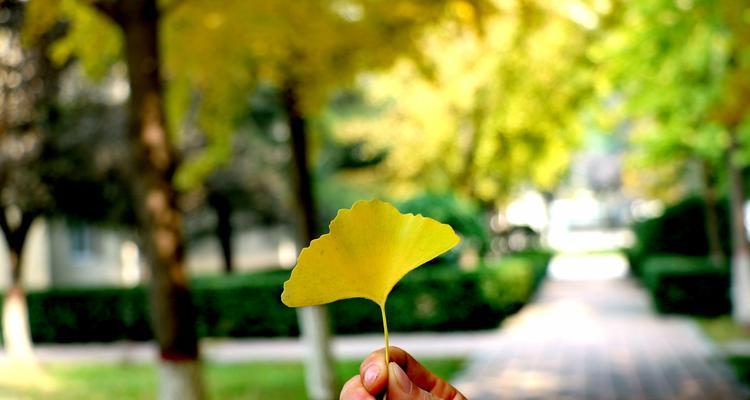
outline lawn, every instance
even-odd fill
[[[702,329],[706,335],[719,344],[734,341],[750,341],[750,330],[742,327],[734,323],[729,315],[713,318],[697,318],[696,321]],[[738,379],[748,385],[750,385],[750,357],[746,356],[728,356],[727,361],[732,367]]]
[[[705,333],[712,339],[720,343],[729,341],[740,340],[750,340],[750,330],[749,330],[738,325],[733,322],[730,316],[719,316],[721,317],[709,318],[696,318],[696,321]]]
[[[83,400],[116,399],[153,399],[156,388],[156,373],[154,365],[126,364],[53,364],[36,371],[5,367],[0,368],[0,400],[13,399],[79,399]],[[210,398],[225,400],[238,399],[305,399],[302,364],[296,362],[250,362],[246,363],[207,364],[205,371]],[[463,366],[463,359],[427,359],[422,362],[440,376],[450,378]],[[337,361],[336,372],[340,385],[358,371],[360,360]]]

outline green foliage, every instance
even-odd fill
[[[544,275],[549,255],[529,253],[482,269],[478,272],[464,272],[451,265],[433,265],[412,272],[395,288],[386,305],[391,331],[437,331],[491,329],[497,327],[501,320],[517,310],[531,298],[537,283]],[[152,334],[149,327],[146,291],[141,287],[130,288],[60,289],[28,293],[31,330],[35,342],[102,342],[122,340],[149,340]],[[198,278],[193,281],[192,294],[198,315],[197,331],[201,337],[250,337],[293,336],[299,333],[295,311],[286,307],[279,301],[283,283],[288,277],[288,271],[272,271],[263,273]],[[335,332],[342,333],[380,332],[383,325],[373,303],[363,299],[351,299],[330,304]]]
[[[275,271],[269,273],[234,276],[217,277],[204,281],[196,278],[191,290],[198,316],[197,331],[200,337],[235,337],[258,336],[293,336],[299,333],[297,325],[296,314],[293,309],[288,309],[279,302],[284,282],[288,277],[287,271]]]
[[[729,274],[727,269],[714,267],[705,257],[692,257],[677,255],[662,255],[648,258],[643,264],[643,280],[652,296],[653,303],[657,310],[664,313],[680,313],[702,315],[718,315],[730,311],[729,290]]]
[[[641,269],[644,259],[653,255],[661,253],[672,253],[690,256],[709,256],[709,250],[705,214],[705,203],[702,198],[694,197],[689,197],[666,208],[661,216],[640,222],[635,224],[633,228],[636,238],[636,242],[632,249],[626,250],[626,255],[629,259],[632,273],[637,276],[641,276]],[[718,208],[717,213],[722,248],[725,254],[729,254],[730,244],[729,216],[726,202],[721,202]]]
[[[642,193],[675,199],[679,187],[689,184],[683,171],[691,162],[698,160],[715,169],[726,161],[724,157],[729,143],[729,137],[746,118],[748,84],[749,53],[747,23],[741,21],[748,11],[746,3],[731,1],[698,0],[686,2],[666,0],[624,2],[616,25],[590,53],[595,61],[601,62],[602,94],[607,104],[609,117],[627,124],[631,129],[630,137],[632,146],[627,158],[626,185]]]
[[[740,381],[746,385],[750,385],[750,357],[746,356],[739,355],[730,357],[727,360],[734,370],[737,377]]]
[[[28,309],[33,341],[37,343],[54,342],[64,343],[71,342],[88,342],[126,340],[146,340],[152,337],[147,310],[146,290],[141,287],[129,289],[57,289],[41,292],[32,292],[28,294]]]
[[[554,253],[548,250],[542,249],[531,249],[513,253],[508,257],[515,258],[519,258],[527,260],[531,263],[533,270],[533,290],[536,291],[546,276],[549,263],[554,255]]]
[[[495,310],[499,310],[505,313],[512,313],[516,311],[529,301],[546,275],[548,264],[551,258],[551,254],[543,251],[530,251],[507,256],[495,261],[483,264],[479,271],[481,277],[480,286],[483,295]]]
[[[525,303],[532,293],[534,278],[534,272],[532,264],[529,260],[518,258],[508,258],[489,265],[482,269],[482,279],[481,289],[485,297],[497,308],[506,308],[502,311],[509,312],[513,312],[519,309]]]

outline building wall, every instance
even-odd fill
[[[241,231],[235,234],[233,240],[233,257],[236,271],[243,272],[281,267],[289,268],[295,264],[297,250],[291,233],[283,227],[278,226]],[[223,271],[223,260],[219,243],[215,237],[210,236],[188,243],[187,265],[189,272],[193,275],[219,273]]]
[[[123,231],[111,228],[100,227],[84,224],[72,224],[57,220],[49,223],[49,239],[50,259],[49,268],[51,272],[51,285],[56,287],[117,286],[124,284],[123,272],[123,248],[132,239]]]
[[[30,289],[57,287],[131,286],[147,279],[148,275],[144,260],[135,242],[132,234],[125,230],[70,223],[60,220],[47,220],[40,218],[32,225],[22,258],[24,266],[24,285]],[[296,261],[297,250],[289,230],[281,226],[241,231],[237,233],[233,240],[234,260],[236,271],[243,272],[281,267],[290,268]],[[187,265],[190,275],[216,274],[223,272],[223,260],[217,238],[206,237],[188,244]],[[0,289],[8,286],[10,272],[8,250],[4,240],[0,240]]]
[[[32,225],[28,234],[22,255],[23,282],[26,288],[33,289],[39,289],[48,287],[50,283],[49,264],[49,253],[47,245],[48,225],[44,219],[38,218]],[[8,246],[3,236],[0,240],[0,288],[7,288],[10,282],[10,264]]]

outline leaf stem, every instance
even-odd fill
[[[390,362],[389,355],[389,336],[385,309],[385,305],[383,302],[380,306],[383,324],[385,343],[385,357],[386,371],[390,370],[388,367]],[[383,400],[387,400],[387,387],[386,389],[386,394],[383,395]]]
[[[385,360],[386,366],[389,365],[389,336],[385,309],[385,305],[383,304],[381,305],[380,305],[383,324],[385,343]]]

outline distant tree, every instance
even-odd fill
[[[236,269],[232,239],[237,231],[260,226],[291,223],[287,179],[288,147],[282,138],[277,139],[251,122],[246,124],[241,124],[236,135],[232,139],[233,145],[231,160],[215,169],[210,175],[205,178],[203,184],[187,191],[183,196],[182,204],[186,212],[186,233],[188,241],[211,235],[218,240],[222,255],[224,272],[230,274]]]
[[[732,275],[733,317],[740,323],[750,325],[750,250],[745,232],[743,206],[745,196],[741,174],[744,156],[742,131],[747,130],[750,82],[747,78],[750,68],[747,55],[750,51],[750,30],[741,16],[749,11],[747,4],[730,1],[706,1],[676,2],[661,0],[629,2],[622,15],[621,23],[597,50],[598,54],[609,59],[604,72],[614,84],[611,89],[625,100],[624,112],[635,122],[634,143],[641,165],[674,168],[694,159],[704,171],[704,194],[710,220],[715,207],[716,181],[724,177],[729,193],[732,227]],[[716,223],[707,220],[708,236],[715,259],[719,259]],[[676,182],[672,180],[667,184],[672,187]]]
[[[571,151],[580,141],[582,113],[593,93],[593,65],[587,58],[587,46],[599,35],[598,27],[607,16],[607,12],[582,6],[591,21],[576,20],[562,3],[534,1],[495,1],[496,13],[483,16],[482,32],[478,33],[450,20],[429,29],[420,44],[423,55],[417,62],[402,62],[384,73],[372,74],[360,85],[371,105],[370,110],[350,118],[335,132],[340,140],[364,141],[363,151],[371,153],[386,150],[385,160],[376,166],[377,176],[390,183],[392,193],[407,197],[423,190],[455,190],[488,206],[508,198],[521,186],[530,183],[547,190],[554,188],[567,169]]]
[[[56,93],[59,71],[47,58],[46,49],[52,39],[60,33],[58,27],[41,37],[34,47],[24,48],[21,43],[21,26],[25,9],[23,1],[4,1],[1,9],[0,30],[7,43],[0,57],[0,71],[4,77],[0,83],[0,226],[7,242],[10,256],[10,287],[6,290],[3,308],[3,334],[6,351],[12,360],[28,361],[33,358],[25,294],[23,286],[22,256],[28,232],[36,218],[49,210],[54,202],[49,189],[43,178],[45,164],[42,155],[45,143],[45,131],[56,115],[53,102]]]

